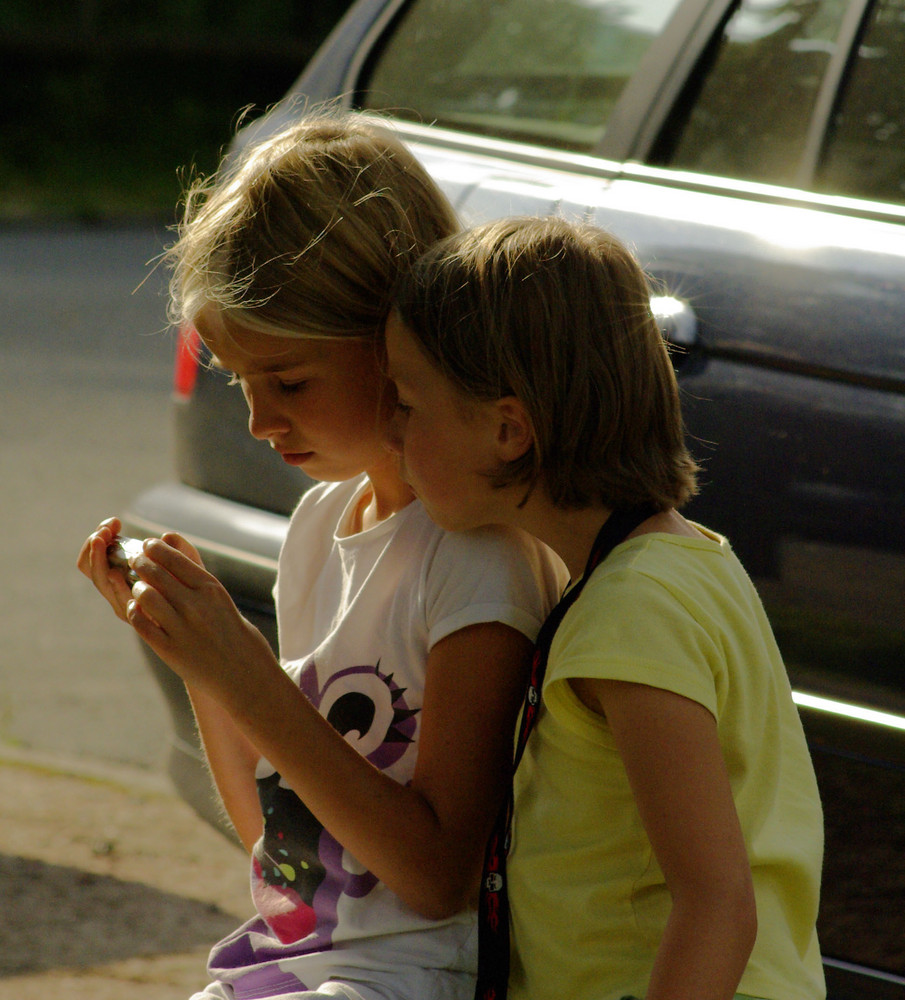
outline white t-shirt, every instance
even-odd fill
[[[418,500],[366,531],[349,535],[350,518],[368,484],[363,477],[346,483],[317,485],[305,495],[294,513],[280,559],[276,596],[281,658],[286,669],[321,713],[374,765],[402,784],[412,779],[416,759],[428,652],[436,642],[469,624],[502,621],[533,640],[565,584],[565,567],[550,550],[526,534],[512,529],[492,528],[449,534],[434,526]],[[445,921],[430,921],[413,911],[337,843],[263,759],[257,773],[266,830],[252,858],[252,889],[259,915],[214,949],[210,973],[232,985],[238,997],[268,997],[319,986],[325,980],[383,971],[391,984],[398,966],[460,973],[461,995],[469,997],[476,960],[475,914],[467,911]]]

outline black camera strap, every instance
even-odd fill
[[[496,822],[487,845],[479,899],[479,950],[478,973],[475,1000],[506,1000],[509,970],[509,909],[505,870],[512,822],[513,794],[511,780],[509,793]],[[614,511],[604,523],[593,544],[583,576],[562,598],[550,614],[538,634],[516,742],[513,773],[520,763],[526,744],[539,713],[543,683],[552,640],[566,613],[578,597],[594,569],[639,525],[658,512],[652,503],[624,510]]]

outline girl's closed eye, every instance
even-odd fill
[[[278,379],[280,391],[286,394],[295,394],[304,390],[308,383],[309,379],[288,380]]]
[[[412,406],[404,402],[401,398],[398,397],[395,405],[396,411],[405,416],[409,415],[412,410]]]
[[[310,379],[295,378],[287,379],[280,377],[276,377],[276,386],[280,392],[287,394],[294,394],[303,390]],[[231,372],[225,372],[227,379],[227,385],[233,387],[243,385],[243,378],[238,374]]]

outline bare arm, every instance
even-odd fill
[[[250,851],[262,832],[262,821],[255,780],[255,768],[259,753],[219,704],[201,691],[188,688],[189,693],[210,770],[223,804],[242,843]],[[132,593],[121,572],[108,566],[106,554],[109,545],[121,530],[121,522],[114,517],[103,522],[86,541],[78,557],[78,568],[90,579],[121,620],[128,621],[127,610]],[[198,566],[202,566],[201,557],[194,547],[177,535],[164,535]]]
[[[207,763],[222,803],[243,846],[250,853],[263,832],[263,823],[255,776],[255,772],[260,753],[220,704],[203,691],[187,687],[190,697]]]
[[[474,899],[486,839],[507,783],[513,729],[532,644],[517,631],[495,622],[465,628],[436,644],[428,660],[418,760],[412,782],[404,787],[375,768],[337,733],[282,670],[264,637],[241,617],[224,589],[215,579],[173,547],[154,540],[135,564],[144,582],[135,586],[127,616],[137,631],[192,689],[219,705],[246,737],[271,763],[333,836],[412,907],[428,917],[441,918],[457,912]]]
[[[732,1000],[745,967],[756,937],[756,913],[750,867],[713,716],[700,704],[669,692],[639,684],[583,680],[573,683],[578,694],[588,706],[606,717],[631,784],[639,812],[674,902],[658,951],[645,1000]]]

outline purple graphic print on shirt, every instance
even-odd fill
[[[367,895],[379,881],[370,871],[350,871],[343,863],[343,847],[328,833],[296,794],[282,783],[276,772],[257,780],[264,821],[264,834],[254,851],[252,891],[257,909],[282,945],[304,941],[304,951],[329,950],[337,920],[337,906],[342,896],[360,899]],[[322,688],[318,688],[316,667],[312,660],[302,669],[299,682],[302,691],[344,738],[378,768],[385,771],[400,759],[415,738],[417,709],[409,709],[404,698],[405,690],[380,671],[380,665],[349,667],[332,675]]]

